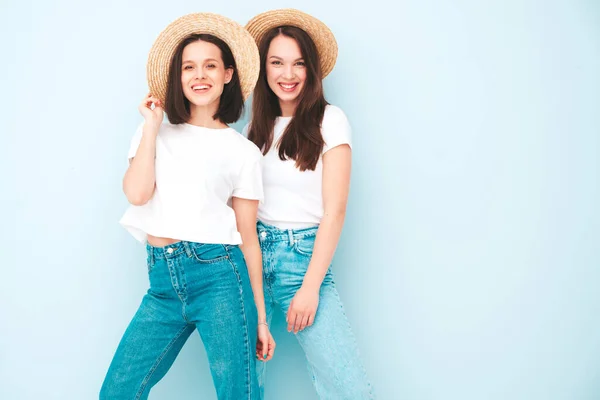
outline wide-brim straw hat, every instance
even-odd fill
[[[299,10],[289,8],[269,11],[260,14],[251,19],[247,24],[246,28],[254,38],[258,46],[265,34],[272,29],[281,26],[292,26],[297,27],[305,31],[315,43],[321,64],[322,78],[325,78],[333,69],[335,65],[338,53],[337,43],[332,32],[323,22],[316,18]]]
[[[230,48],[234,57],[244,99],[247,99],[252,92],[258,79],[260,67],[260,61],[258,49],[253,38],[243,26],[233,20],[217,14],[209,13],[193,13],[181,17],[172,22],[159,34],[150,51],[147,64],[147,77],[150,93],[164,102],[166,98],[169,70],[175,50],[183,39],[192,34],[210,34],[224,41]]]

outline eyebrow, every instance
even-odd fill
[[[276,56],[270,56],[269,59],[275,58],[275,59],[283,61],[284,60],[280,57]],[[304,59],[305,58],[301,57],[295,60],[293,61],[299,61]]]
[[[205,62],[210,62],[210,61],[219,63],[219,60],[213,58],[209,58],[202,61]],[[183,63],[181,64],[191,63],[195,63],[195,61],[191,60],[185,60],[181,62]]]

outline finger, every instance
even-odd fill
[[[300,328],[299,330],[301,331],[305,329],[307,327],[310,314],[306,314],[302,319]]]
[[[151,96],[148,100],[148,104],[154,104],[155,106],[159,106],[160,104],[160,100],[158,98]]]
[[[269,346],[268,342],[268,338],[261,340],[262,347],[261,351],[262,359],[265,360],[267,359]]]
[[[260,360],[262,359],[262,357],[264,345],[260,340],[257,340],[256,349],[256,358]]]
[[[286,314],[286,323],[289,323],[289,318],[294,306],[294,302],[293,299],[291,303]]]
[[[261,360],[266,362],[272,359],[274,352],[275,347],[275,343],[271,335],[268,340],[266,346],[267,351],[266,352],[267,356],[266,359]]]
[[[303,315],[301,314],[297,314],[296,319],[294,325],[294,333],[297,334],[300,328],[302,319],[303,319]]]
[[[292,305],[291,304],[289,310],[288,308],[288,313],[286,317],[286,321],[288,325],[287,329],[289,333],[290,332],[292,331],[293,327],[296,317],[296,313],[294,310]]]
[[[273,355],[276,347],[276,343],[272,337],[271,337],[269,341],[269,349],[268,351],[271,356]]]
[[[271,361],[272,357],[273,359],[273,354],[275,351],[275,349],[270,347],[269,346],[269,351],[267,353],[267,359],[266,357],[265,362],[267,361]]]
[[[315,316],[315,314],[313,313],[311,313],[308,320],[307,326],[312,326],[314,322]]]

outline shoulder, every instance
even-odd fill
[[[262,158],[262,154],[256,145],[251,141],[243,134],[232,128],[230,128],[226,133],[230,141],[236,152],[246,160],[253,160]]]
[[[332,125],[340,123],[346,124],[348,123],[348,119],[346,115],[342,109],[334,105],[330,104],[326,106],[323,118],[323,124]]]
[[[326,108],[321,126],[322,128],[322,132],[324,136],[326,141],[330,135],[339,135],[337,134],[349,135],[351,130],[350,124],[348,119],[346,115],[342,109],[336,106],[332,105],[328,105]]]

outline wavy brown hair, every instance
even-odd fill
[[[252,117],[248,138],[253,142],[266,154],[273,144],[275,119],[282,114],[278,98],[268,85],[266,74],[267,53],[272,40],[277,36],[282,35],[294,39],[299,45],[307,73],[306,80],[303,88],[297,99],[297,105],[294,115],[285,130],[279,142],[279,156],[281,160],[291,159],[296,161],[296,166],[302,171],[315,169],[323,149],[324,141],[321,132],[321,125],[325,109],[328,104],[324,97],[322,82],[322,74],[316,46],[308,34],[300,28],[289,26],[282,26],[270,30],[261,40],[259,48],[261,67],[258,82],[253,94]]]

